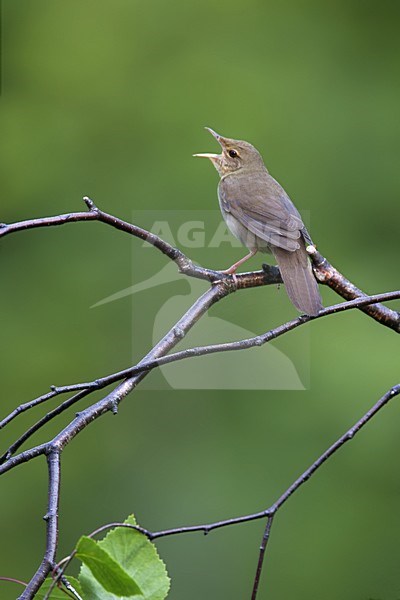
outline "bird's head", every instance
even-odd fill
[[[220,135],[210,128],[206,128],[220,144],[222,150],[222,154],[202,153],[193,155],[196,157],[202,157],[209,158],[215,167],[221,177],[228,174],[244,169],[249,170],[265,169],[262,157],[255,147],[248,142],[227,138]]]

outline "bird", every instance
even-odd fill
[[[222,150],[221,154],[205,153],[194,154],[195,157],[209,158],[219,174],[218,197],[222,215],[229,229],[250,252],[222,273],[235,275],[237,268],[258,252],[272,253],[276,260],[288,295],[294,306],[302,313],[315,317],[323,307],[317,281],[314,276],[306,247],[314,245],[298,211],[283,188],[270,174],[259,151],[249,142],[225,137],[206,127],[220,145]]]

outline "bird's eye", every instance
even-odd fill
[[[233,149],[229,150],[229,156],[232,158],[236,158],[238,155],[237,151]]]

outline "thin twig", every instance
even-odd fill
[[[170,354],[153,361],[145,361],[131,369],[132,374],[148,370],[187,358],[195,357],[222,352],[242,350],[262,345],[283,335],[304,324],[332,314],[346,311],[351,309],[364,307],[375,302],[394,300],[400,298],[400,290],[391,292],[379,294],[372,296],[365,296],[347,302],[336,304],[321,310],[319,314],[315,316],[302,315],[265,333],[253,337],[231,342],[194,347]]]
[[[290,497],[295,492],[334,454],[347,442],[351,440],[388,402],[396,396],[400,394],[400,384],[397,384],[382,396],[369,411],[368,411],[344,434],[333,444],[305,471],[297,478],[267,511],[269,516],[274,516]],[[260,550],[259,563],[262,567],[265,552],[265,548],[262,543]],[[254,587],[256,587],[256,579],[259,580],[261,575],[261,570],[257,572]],[[268,521],[264,535],[265,536],[268,526]],[[255,600],[256,596],[252,595],[252,600]]]
[[[152,532],[141,527],[141,531],[147,535],[152,540],[163,537],[185,533],[190,533],[199,531],[208,533],[215,529],[223,527],[274,516],[294,492],[298,490],[321,466],[347,442],[351,440],[375,415],[395,397],[400,394],[400,384],[397,384],[389,390],[348,430],[307,468],[282,494],[273,504],[266,509],[258,512],[243,516],[201,525],[182,527]]]
[[[7,577],[0,576],[0,581],[6,581],[19,584],[19,585],[26,586],[27,584],[26,582],[19,580],[15,578]]]
[[[28,462],[34,458],[47,454],[48,442],[36,446],[28,450],[24,451],[17,455],[10,458],[2,465],[0,465],[0,475],[11,470],[17,466],[26,462]]]
[[[354,438],[357,433],[392,399],[400,394],[400,384],[396,384],[388,391],[349,429],[308,467],[281,495],[274,503],[264,510],[242,516],[205,524],[172,528],[153,532],[141,526],[118,522],[109,523],[98,528],[90,533],[88,537],[93,537],[109,529],[120,527],[137,530],[151,540],[188,533],[201,532],[207,534],[214,530],[251,521],[267,518],[266,526],[264,531],[260,548],[258,563],[252,591],[252,600],[256,599],[266,550],[270,535],[273,519],[279,510],[286,502],[304,483],[308,481],[317,470],[347,442]],[[74,551],[69,556],[58,563],[54,569],[60,576],[74,556]],[[64,566],[60,572],[60,565]]]
[[[9,224],[0,224],[0,237],[4,237],[15,232],[24,231],[28,229],[41,228],[51,226],[57,226],[80,221],[98,221],[104,223],[148,242],[177,264],[181,272],[187,275],[210,281],[215,281],[224,277],[219,272],[198,267],[182,252],[165,241],[158,236],[142,228],[127,222],[105,212],[98,208],[90,198],[84,196],[83,200],[88,208],[88,212],[73,212],[56,216],[46,217],[31,219]]]
[[[184,254],[154,234],[102,211],[88,198],[84,198],[88,211],[29,220],[7,225],[0,225],[0,237],[19,231],[35,228],[60,225],[80,221],[98,221],[145,240],[175,262],[182,273],[211,282],[213,287],[200,297],[178,322],[135,368],[124,381],[102,399],[77,414],[73,421],[55,436],[52,440],[9,458],[0,467],[0,474],[45,453],[49,467],[49,495],[47,519],[47,536],[46,551],[42,562],[20,599],[31,600],[54,564],[57,545],[60,461],[60,455],[66,445],[88,425],[107,412],[116,413],[120,402],[129,394],[154,366],[189,356],[187,351],[165,356],[187,333],[197,321],[214,304],[235,290],[281,282],[279,271],[276,267],[265,267],[263,272],[239,274],[234,278],[219,272],[197,266]],[[360,298],[349,304],[348,308],[361,308],[380,323],[400,332],[400,314],[376,303],[373,311],[368,305],[378,301],[376,297],[367,297],[336,270],[319,253],[313,253],[314,270],[318,278],[344,297]],[[289,496],[335,451],[350,437],[333,446],[296,481],[268,511],[263,511],[257,518],[268,516],[272,517]],[[193,356],[230,349],[243,349],[248,344],[260,345],[273,338],[258,337],[231,344],[220,344],[191,350]],[[19,445],[46,422],[72,404],[76,400],[93,390],[95,385],[80,392],[46,415],[18,440]],[[55,390],[21,406],[2,421],[0,425],[8,423],[18,414],[64,391]],[[279,336],[307,321],[310,317],[301,317],[265,334]],[[325,310],[320,316],[347,309],[342,304]],[[178,532],[171,530],[153,534],[153,539]],[[359,428],[379,409],[375,406],[365,417]],[[253,515],[238,519],[229,520],[229,524],[251,520]],[[379,295],[380,300],[394,299],[396,292],[389,295]],[[206,532],[223,524],[204,526]],[[196,528],[181,528],[182,533]],[[400,389],[392,393],[391,397],[399,393]],[[354,429],[351,438],[359,429]]]
[[[273,523],[274,515],[271,515],[267,520],[266,526],[264,532],[260,549],[258,562],[257,566],[256,573],[254,580],[252,593],[251,600],[256,600],[256,598],[258,591],[261,574],[265,555],[265,553],[270,536],[271,528]]]
[[[20,405],[0,421],[0,429],[4,428],[5,426],[13,420],[20,414],[56,396],[62,392],[52,390],[52,391],[38,397],[33,400],[27,402]]]
[[[54,409],[46,414],[29,428],[19,437],[13,442],[0,458],[0,465],[7,461],[14,454],[17,449],[35,433],[52,419],[66,410],[93,391],[96,391],[89,388],[81,391],[62,403]]]
[[[82,431],[97,418],[110,411],[114,413],[118,410],[119,403],[126,397],[147,374],[143,372],[127,379],[101,400],[76,415],[75,419],[49,442],[33,448],[8,459],[0,468],[0,474],[10,470],[21,463],[28,461],[39,455],[45,454],[51,457],[56,456],[58,460],[63,449]],[[194,325],[201,316],[206,313],[213,304],[231,292],[232,288],[224,282],[220,281],[214,285],[197,300],[176,324],[148,354],[144,360],[156,359],[166,353],[176,345]],[[57,498],[57,509],[58,507],[59,481],[49,471],[49,491],[48,530],[45,555],[40,566],[34,575],[23,594],[20,596],[20,600],[30,600],[35,596],[35,591],[42,585],[54,562],[57,540],[57,512],[50,501]]]
[[[364,306],[368,303],[387,301],[400,298],[400,290],[357,299],[350,301],[333,305],[324,309],[316,317],[303,316],[288,322],[261,335],[229,343],[223,343],[191,348],[162,357],[152,361],[144,361],[139,365],[124,370],[106,377],[97,379],[92,382],[73,384],[69,386],[57,387],[58,394],[78,390],[82,391],[66,401],[43,417],[15,441],[0,458],[0,465],[10,458],[18,448],[43,426],[56,416],[60,414],[79,400],[95,390],[115,382],[128,376],[133,376],[145,371],[147,372],[155,368],[181,360],[215,353],[248,349],[256,346],[260,346],[312,320],[343,311]]]
[[[82,398],[95,391],[119,380],[153,370],[154,368],[182,360],[215,353],[243,350],[262,345],[275,339],[312,320],[316,320],[322,317],[351,309],[363,307],[367,304],[392,300],[400,298],[400,290],[367,297],[363,297],[350,301],[333,305],[322,310],[314,317],[304,315],[268,331],[260,335],[233,342],[217,344],[191,348],[149,361],[142,360],[140,364],[96,380],[89,382],[56,387],[53,393],[63,393],[82,390],[45,415],[18,438],[13,443],[0,457],[0,465],[10,458],[20,446],[49,421],[63,412]],[[37,398],[31,402],[37,404]]]

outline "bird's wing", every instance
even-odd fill
[[[300,247],[299,239],[305,229],[304,225],[297,210],[281,186],[266,172],[242,176],[228,176],[221,180],[219,187],[219,196],[223,209],[234,217],[245,227],[255,235],[268,244],[293,252]]]

